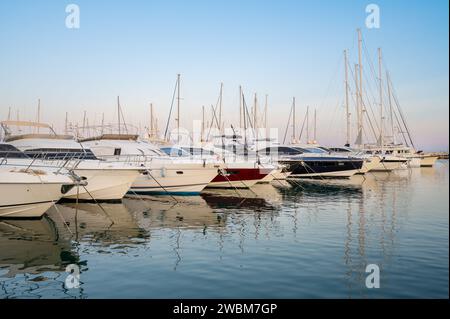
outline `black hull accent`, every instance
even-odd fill
[[[286,165],[286,171],[291,172],[292,175],[322,174],[335,172],[339,172],[353,170],[358,170],[362,168],[363,162],[362,160],[360,161],[279,161],[280,164]]]

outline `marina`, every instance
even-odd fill
[[[367,5],[363,0],[258,2],[185,2],[134,1],[105,4],[82,0],[67,5],[45,0],[38,6],[0,2],[0,44],[0,139],[0,299],[153,299],[146,309],[162,310],[165,315],[218,315],[217,306],[234,314],[283,316],[289,308],[304,309],[283,299],[445,299],[449,297],[448,26],[448,3],[400,5],[389,0]],[[228,304],[220,300],[235,299]]]
[[[449,162],[438,161],[435,168],[426,168],[390,173],[380,172],[345,180],[306,180],[298,184],[281,183],[255,185],[253,192],[240,189],[241,197],[232,190],[207,191],[199,196],[178,196],[173,199],[166,196],[151,196],[125,199],[120,203],[103,203],[100,207],[94,203],[72,203],[56,204],[41,220],[1,220],[0,225],[0,297],[9,298],[121,298],[125,290],[128,298],[231,298],[270,298],[275,288],[280,298],[396,298],[445,297],[448,293],[447,255],[448,251],[448,201],[442,201],[439,193],[448,191]],[[378,263],[383,270],[382,290],[366,290],[364,267],[365,263]],[[66,267],[71,264],[79,264],[81,284],[78,289],[65,289]]]

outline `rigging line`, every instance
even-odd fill
[[[393,98],[398,110],[403,123],[407,133],[412,146],[415,148],[415,146],[411,136],[409,127],[407,124],[406,119],[403,113],[402,109],[398,100],[396,91],[392,83],[391,78],[389,78],[389,83],[391,87],[392,95]]]
[[[318,108],[319,109],[320,109],[324,106],[325,102],[325,101],[329,95],[331,88],[332,85],[339,81],[334,81],[335,77],[336,78],[341,66],[343,58],[343,54],[345,53],[341,53],[335,70],[331,77],[324,95],[321,103]]]
[[[211,122],[209,126],[207,138],[206,140],[209,140],[209,138],[212,128],[214,124],[214,117],[218,107],[220,100],[220,92],[216,102],[216,106],[214,107],[211,105],[213,113],[213,115],[211,119]],[[221,123],[217,124],[217,117],[216,120],[216,125],[218,126],[219,132],[220,133],[220,124]]]
[[[305,116],[303,121],[299,137],[299,141],[300,143],[303,132],[306,121],[306,118],[308,117]]]
[[[165,141],[167,138],[167,133],[171,117],[172,112],[175,99],[176,92],[178,85],[178,80],[177,78],[175,85],[172,98],[170,109],[167,121],[164,136]]]
[[[293,110],[293,108],[291,107],[288,119],[288,121],[284,135],[283,142],[284,145],[285,143],[285,142],[290,123]]]

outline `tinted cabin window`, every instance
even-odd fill
[[[33,158],[48,159],[97,159],[91,150],[85,149],[60,149],[43,148],[39,149],[27,150],[23,153]]]
[[[115,148],[114,151],[114,155],[117,156],[121,155],[121,148]]]
[[[0,144],[0,157],[3,158],[27,158],[27,156],[22,152],[13,146],[12,145],[4,144]]]

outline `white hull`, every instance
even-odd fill
[[[439,159],[438,158],[437,156],[425,156],[421,158],[420,165],[422,167],[430,167],[434,166],[435,162]]]
[[[354,175],[360,170],[356,169],[354,170],[348,170],[332,172],[320,173],[297,174],[293,174],[289,175],[288,179],[307,178],[349,178]]]
[[[407,168],[407,160],[402,158],[396,157],[392,157],[388,158],[383,158],[375,168],[370,171],[376,172],[374,171],[383,172],[389,172],[394,170]]]
[[[35,183],[2,183],[0,186],[0,217],[19,218],[39,218],[52,206],[54,202],[58,201],[62,196],[61,189],[62,183],[54,183],[50,184],[46,183],[39,184]]]
[[[79,194],[77,195],[77,187],[74,188],[63,197],[67,199],[76,199],[78,195],[79,200],[119,200],[123,198],[139,175],[141,173],[136,169],[103,169],[75,169],[75,172],[78,176],[87,178],[87,185],[83,187],[80,186],[78,190]]]
[[[417,168],[421,166],[421,158],[419,157],[410,157],[408,163],[408,167],[413,168]]]
[[[375,157],[370,157],[369,159],[365,160],[362,167],[359,171],[358,174],[364,174],[373,170],[380,166],[380,161],[382,160],[378,157],[374,156]]]
[[[279,169],[275,169],[273,170],[267,175],[263,178],[260,180],[256,182],[259,183],[263,183],[261,184],[268,183],[272,182],[277,174],[281,173],[282,169],[280,167]]]
[[[144,174],[139,175],[135,182],[133,183],[129,193],[132,194],[181,194],[183,195],[198,194],[218,175],[218,168],[212,165],[204,167],[202,164],[167,164],[159,168],[148,168],[148,172],[144,172]]]

